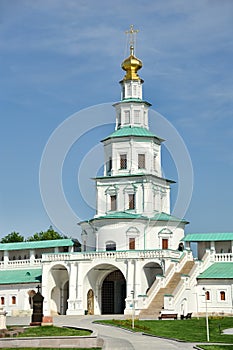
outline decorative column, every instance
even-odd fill
[[[151,193],[151,185],[148,183],[144,183],[144,213],[145,215],[149,215],[151,214],[153,210],[152,210]]]
[[[78,263],[77,264],[77,286],[76,303],[76,314],[80,315],[84,314],[84,307],[85,309],[83,298],[83,267],[82,262]]]
[[[69,266],[69,295],[68,304],[67,315],[74,314],[75,314],[75,310],[76,294],[76,287],[77,269],[77,263],[75,262],[71,262]]]
[[[50,267],[49,265],[43,264],[42,267],[42,291],[44,298],[43,310],[44,316],[49,316],[51,315],[50,304],[50,290],[48,280],[49,273]]]
[[[35,251],[34,250],[30,250],[30,264],[34,264],[35,256]]]
[[[3,310],[3,307],[0,307],[0,332],[7,329],[6,324],[6,316],[7,312]]]
[[[8,251],[4,251],[4,268],[6,266],[7,267],[9,260],[9,252]]]
[[[140,262],[139,261],[135,259],[134,262],[134,289],[133,287],[134,293],[134,310],[136,315],[138,315],[139,311],[138,298],[138,296],[140,293],[139,289],[141,285],[141,281],[139,271],[139,266],[138,266]]]
[[[132,314],[132,291],[135,296],[135,260],[133,259],[129,260],[127,260],[127,282],[126,280],[127,285],[126,298],[126,303],[125,314],[127,315]]]
[[[215,241],[211,241],[210,244],[210,249],[214,251],[215,251]]]

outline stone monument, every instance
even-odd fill
[[[33,296],[32,301],[33,299],[33,311],[30,325],[33,326],[40,326],[42,322],[43,316],[43,302],[44,298],[41,294],[39,290],[40,288],[38,284],[37,289],[38,289],[37,293]]]

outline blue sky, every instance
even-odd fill
[[[183,139],[191,158],[194,177],[192,199],[184,217],[191,222],[187,227],[186,232],[220,232],[233,230],[232,218],[233,128],[233,25],[233,2],[229,0],[196,0],[120,1],[42,0],[38,1],[20,0],[0,0],[0,109],[1,113],[0,150],[1,171],[0,194],[0,238],[13,231],[17,231],[26,237],[47,228],[52,224],[56,229],[70,236],[78,237],[79,233],[75,218],[84,219],[92,217],[94,213],[94,185],[91,178],[100,172],[103,156],[99,141],[113,131],[115,118],[114,109],[109,108],[110,104],[120,99],[120,87],[118,83],[124,74],[120,67],[122,61],[128,54],[125,32],[131,23],[140,31],[137,37],[136,54],[144,62],[140,75],[144,80],[144,98],[152,103],[154,109],[169,121]],[[64,224],[60,227],[43,205],[39,183],[40,165],[43,152],[54,131],[71,116],[80,111],[95,105],[102,105],[105,113],[109,113],[109,122],[105,114],[103,127],[98,108],[93,110],[93,128],[88,123],[85,114],[80,114],[76,132],[82,136],[70,145],[61,169],[62,186],[66,200],[73,214],[66,216],[62,208],[53,207]],[[178,180],[176,166],[165,146],[163,152],[163,167],[166,177]],[[179,184],[173,185],[172,200],[174,205]],[[163,137],[163,130],[156,130],[156,119],[152,131]],[[61,134],[61,146],[64,140]]]

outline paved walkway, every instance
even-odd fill
[[[81,316],[57,316],[52,319],[55,326],[71,326],[89,329],[93,331],[97,335],[104,340],[103,350],[151,350],[149,349],[158,350],[189,350],[194,349],[195,343],[180,342],[151,336],[147,336],[140,333],[136,333],[115,327],[102,325],[93,323],[94,320],[109,319],[124,319],[124,315],[114,315],[94,316],[85,315]],[[31,317],[7,317],[6,325],[30,325]],[[228,329],[223,333],[229,334],[233,334],[233,329]],[[208,343],[209,345],[214,343]],[[75,343],[73,347],[75,348]]]
[[[57,316],[53,318],[54,325],[61,326],[74,326],[82,328],[87,328],[92,330],[99,335],[98,336],[104,340],[103,350],[140,350],[144,349],[173,350],[186,350],[193,349],[194,344],[180,342],[148,336],[114,327],[96,324],[92,323],[94,320],[118,318],[122,318],[122,316],[112,315],[108,316],[104,315],[105,316]],[[30,323],[30,317],[7,317],[7,325],[26,325]]]

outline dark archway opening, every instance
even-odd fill
[[[148,285],[148,289],[144,292],[146,292],[146,294],[151,287],[155,281],[157,275],[163,275],[163,270],[161,266],[157,263],[152,262],[150,263],[149,263],[144,266],[144,270]]]
[[[126,289],[126,282],[124,277],[121,271],[117,270],[112,272],[105,278],[105,279],[102,286],[102,314],[123,314],[124,312],[125,307]]]

